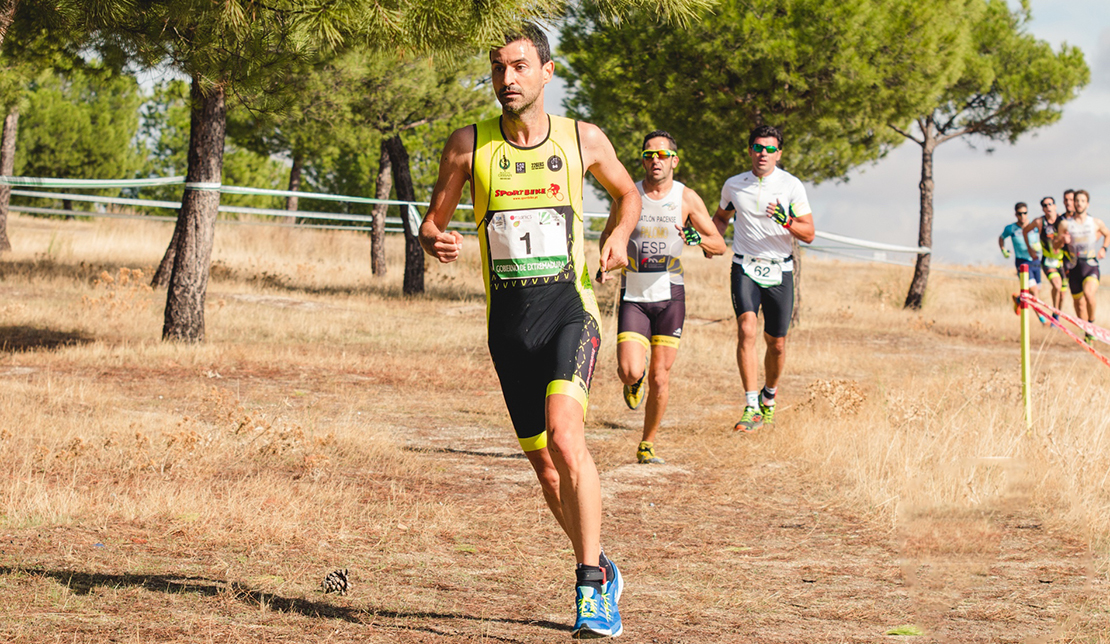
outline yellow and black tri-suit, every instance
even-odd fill
[[[477,123],[472,171],[476,222],[480,242],[487,303],[488,345],[515,430],[524,452],[546,448],[545,397],[565,393],[579,401],[585,410],[600,339],[599,312],[585,260],[582,211],[583,165],[576,121],[549,115],[549,135],[535,147],[521,148],[505,140],[499,117]]]

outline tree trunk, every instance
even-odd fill
[[[288,191],[295,192],[300,190],[303,165],[303,155],[300,153],[293,153],[292,166],[290,172],[288,186]],[[298,210],[299,202],[299,197],[295,195],[291,195],[286,198],[285,210],[294,212]]]
[[[385,220],[389,205],[383,204],[375,204],[372,213],[373,219],[371,237],[371,264],[373,276],[384,277],[387,272],[387,268],[384,243],[385,237]],[[383,140],[380,147],[381,152],[376,187],[375,199],[388,200],[392,187],[392,171],[389,153],[385,140]]]
[[[159,265],[152,278],[150,286],[153,288],[159,288],[166,287],[168,284],[174,261],[176,249],[179,241],[181,228],[176,224],[169,244]],[[178,222],[180,222],[180,208],[178,214]]]
[[[190,342],[202,342],[205,337],[204,311],[214,233],[220,199],[219,190],[190,188],[190,184],[220,184],[226,129],[226,108],[224,87],[216,86],[206,96],[195,77],[191,89],[191,116],[186,185],[174,235],[176,243],[164,317],[163,339]]]
[[[424,253],[418,241],[418,231],[412,228],[407,206],[401,206],[401,212],[405,235],[405,264],[403,284],[403,293],[407,296],[424,293]],[[398,199],[402,201],[415,201],[415,196],[409,166],[409,157],[399,134],[386,140],[385,144],[388,150]]]
[[[919,184],[920,196],[920,216],[918,246],[932,248],[933,203],[934,191],[933,166],[933,156],[937,143],[931,118],[925,120],[921,145],[922,149],[921,179]],[[913,278],[903,308],[919,310],[922,306],[930,269],[931,253],[917,255]]]
[[[801,320],[802,300],[802,249],[797,239],[795,237],[792,241],[793,267],[793,287],[794,303],[792,311],[791,323],[791,327],[795,327],[799,325]]]
[[[62,209],[68,211],[73,211],[72,200],[68,199],[62,199]],[[66,221],[72,221],[76,218],[72,215],[66,215]]]
[[[17,7],[17,0],[0,0],[0,46],[6,38],[6,34],[13,20]]]
[[[0,141],[0,175],[7,176],[12,176],[14,172],[14,158],[18,128],[19,112],[18,107],[13,107],[5,118],[2,133],[2,141]],[[12,187],[3,184],[0,188],[0,253],[11,251],[11,246],[7,231],[7,221]],[[7,16],[10,24],[11,16]],[[0,15],[0,20],[4,16]]]

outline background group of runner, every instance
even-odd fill
[[[545,113],[544,90],[555,72],[546,35],[533,25],[524,24],[490,52],[492,86],[503,110],[500,116],[455,130],[446,141],[430,206],[418,233],[423,249],[443,263],[456,261],[463,250],[463,235],[447,228],[468,183],[473,201],[487,303],[488,346],[518,442],[534,470],[549,510],[572,544],[575,557],[575,638],[617,637],[624,631],[618,605],[624,586],[623,574],[601,548],[601,498],[599,473],[585,442],[584,419],[601,339],[600,315],[585,259],[582,199],[584,172],[590,172],[610,195],[613,203],[601,242],[598,280],[606,281],[612,271],[621,271],[622,299],[618,338],[618,364],[628,406],[636,407],[647,393],[644,436],[636,455],[641,463],[660,463],[652,445],[666,404],[668,373],[675,360],[685,314],[684,287],[680,256],[684,244],[699,245],[708,257],[727,252],[722,233],[733,222],[732,298],[739,329],[737,356],[745,397],[744,411],[734,430],[753,431],[773,418],[775,393],[785,360],[785,339],[793,308],[792,241],[813,241],[814,225],[802,182],[777,167],[783,149],[783,134],[769,125],[757,127],[746,140],[753,170],[728,179],[712,219],[700,197],[673,178],[679,159],[675,139],[662,130],[649,133],[643,141],[644,180],[635,184],[605,134],[594,125]],[[756,349],[757,315],[763,309],[766,379],[760,395]]]
[[[1052,307],[1059,310],[1063,307],[1065,281],[1072,297],[1077,317],[1091,323],[1095,321],[1096,297],[1100,282],[1099,260],[1104,259],[1110,243],[1110,230],[1103,221],[1088,214],[1090,195],[1086,190],[1067,189],[1063,195],[1063,213],[1059,212],[1053,196],[1046,196],[1040,202],[1042,215],[1030,221],[1027,204],[1021,201],[1015,205],[1015,222],[1006,226],[998,240],[1003,256],[1010,257],[1005,243],[1008,238],[1012,246],[1016,270],[1020,271],[1022,266],[1028,266],[1031,291],[1034,297],[1040,298],[1040,284],[1047,281],[1051,288]],[[1087,332],[1085,339],[1088,344],[1093,343],[1094,336]],[[1042,323],[1049,323],[1042,317]]]

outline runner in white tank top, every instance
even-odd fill
[[[1089,196],[1086,190],[1076,190],[1074,196],[1075,216],[1061,223],[1053,245],[1061,248],[1067,245],[1072,249],[1076,264],[1068,273],[1069,288],[1073,296],[1077,316],[1093,323],[1095,319],[1095,311],[1100,278],[1099,260],[1104,259],[1110,242],[1110,230],[1103,221],[1088,214]],[[1089,344],[1093,342],[1093,335],[1087,334],[1086,339]],[[1098,237],[1102,238],[1101,243],[1097,242]]]
[[[669,373],[675,361],[685,315],[685,295],[681,254],[685,244],[700,245],[706,256],[721,255],[727,250],[724,240],[713,225],[703,201],[694,191],[672,179],[678,163],[677,146],[671,134],[656,130],[644,138],[642,158],[646,178],[637,185],[642,205],[640,218],[629,239],[628,253],[629,261],[622,278],[622,296],[618,325],[618,374],[623,383],[625,403],[633,410],[647,397],[642,439],[637,448],[638,463],[663,464],[654,449],[655,439],[668,399]],[[611,230],[608,226],[600,238],[603,245],[608,238]],[[644,366],[650,349],[650,368]]]

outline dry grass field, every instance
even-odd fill
[[[475,242],[456,265],[429,264],[425,297],[401,298],[400,239],[390,238],[391,275],[371,277],[366,236],[271,227],[220,226],[206,311],[208,342],[189,347],[160,342],[164,294],[144,287],[171,234],[167,224],[126,221],[50,221],[13,215],[8,227],[15,249],[0,259],[0,598],[0,642],[556,642],[568,639],[572,615],[573,555],[548,512],[513,436],[485,345],[484,304]],[[588,440],[601,473],[604,501],[603,544],[627,576],[622,612],[628,642],[1110,642],[1110,371],[1055,330],[1033,329],[1035,428],[1026,432],[1021,412],[1017,321],[1007,300],[1017,282],[934,272],[923,312],[901,310],[909,269],[805,256],[803,320],[791,333],[777,424],[745,436],[730,431],[741,410],[726,260],[686,253],[689,315],[672,381],[671,403],[656,447],[666,466],[635,464],[642,413],[625,409],[615,371],[614,288],[601,289],[604,341],[587,420]],[[349,568],[352,587],[347,596],[321,593],[320,580],[335,568]],[[1110,320],[1109,288],[1101,301],[1102,320]]]

